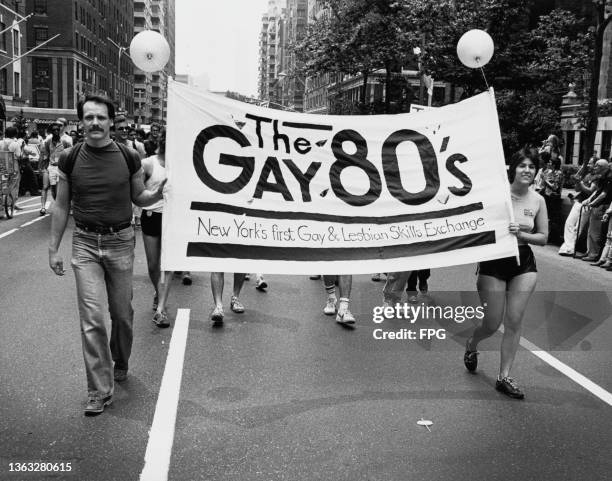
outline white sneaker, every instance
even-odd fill
[[[342,313],[338,313],[336,317],[336,322],[343,325],[352,326],[355,324],[356,320],[348,308]]]
[[[325,307],[323,309],[324,314],[327,315],[334,315],[336,312],[337,299],[334,297],[328,297]]]

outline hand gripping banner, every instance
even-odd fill
[[[168,128],[166,158],[168,177],[162,228],[162,270],[177,270],[274,273],[291,274],[353,274],[433,268],[517,255],[516,239],[507,232],[511,217],[510,198],[493,91],[486,92],[459,103],[413,114],[365,116],[310,115],[263,108],[170,82],[168,101]]]

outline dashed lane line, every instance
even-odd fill
[[[149,438],[145,455],[145,463],[140,476],[140,481],[167,481],[174,438],[176,420],[186,345],[190,315],[190,309],[178,309],[169,348],[154,416],[149,434]]]

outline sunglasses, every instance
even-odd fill
[[[128,129],[128,127],[117,127],[116,130],[121,131],[127,131]]]

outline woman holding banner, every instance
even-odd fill
[[[511,183],[511,197],[515,221],[509,224],[509,232],[517,237],[519,252],[520,264],[512,257],[482,262],[479,265],[477,286],[482,305],[485,306],[485,316],[466,343],[464,363],[469,372],[473,372],[477,369],[478,359],[477,345],[483,340],[493,335],[503,322],[504,330],[501,345],[501,356],[499,373],[496,383],[497,390],[515,399],[524,399],[524,394],[509,375],[518,348],[524,312],[536,284],[537,270],[534,256],[529,244],[546,245],[548,233],[548,216],[545,202],[542,196],[530,189],[537,170],[536,160],[529,154],[524,151],[520,151],[512,156],[508,172],[509,179]]]
[[[141,219],[141,226],[149,276],[155,288],[153,304],[154,315],[152,321],[158,328],[166,328],[170,326],[165,307],[172,277],[172,272],[166,272],[162,278],[160,265],[161,255],[161,240],[163,199],[143,209]],[[165,161],[165,131],[161,132],[156,154],[142,160],[146,188],[155,188],[166,178]]]

